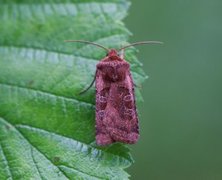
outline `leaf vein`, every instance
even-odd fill
[[[77,99],[72,98],[63,96],[56,94],[50,93],[52,92],[47,92],[42,90],[38,90],[33,88],[20,86],[19,85],[15,85],[11,84],[3,83],[0,82],[0,86],[7,86],[16,88],[23,89],[30,91],[32,91],[36,93],[39,93],[50,96],[54,96],[56,98],[60,98],[68,101],[72,101],[82,103],[83,105],[92,106],[90,107],[94,106],[93,104],[82,101],[81,101]]]
[[[30,147],[35,149],[41,154],[48,160],[50,161],[52,165],[56,167],[61,171],[63,175],[67,177],[69,180],[69,176],[68,178],[67,175],[62,171],[61,170],[58,166],[57,166],[43,153],[36,147],[33,145],[32,144],[28,139],[28,138],[25,137],[21,131],[17,128],[16,127],[15,125],[14,127],[17,131],[23,138],[24,139],[29,143]],[[35,163],[34,160],[33,162]]]
[[[32,148],[34,148],[40,153],[48,160],[50,161],[52,165],[56,167],[69,179],[69,178],[66,174],[60,167],[55,165],[51,159],[49,158],[40,150],[29,141],[28,138],[26,138],[24,134],[17,128],[16,127],[20,126],[21,125],[16,125],[14,126],[15,128],[26,141],[29,143]],[[64,164],[60,164],[60,166],[64,166],[75,170],[81,173],[83,173],[93,177],[97,177],[102,178],[98,176],[97,176],[81,171],[80,170],[75,168],[76,167],[70,167]]]
[[[44,178],[41,173],[39,169],[38,165],[35,159],[33,152],[33,148],[31,146],[31,156],[36,168],[38,173],[39,173],[41,179],[45,179]],[[20,132],[20,134],[21,134],[21,133]]]
[[[91,61],[97,61],[97,62],[101,59],[97,58],[99,59],[90,58],[86,56],[83,55],[79,56],[75,54],[74,55],[70,53],[64,52],[65,51],[58,53],[57,51],[53,50],[45,49],[37,47],[30,47],[32,48],[22,45],[12,45],[8,44],[6,45],[0,45],[0,47],[11,48],[21,48],[21,49],[23,48],[29,50],[29,49],[31,50],[35,50],[44,51],[50,53],[54,53],[59,54],[68,55],[72,57],[75,56],[73,57],[80,58],[84,58]],[[135,72],[133,73],[137,74],[142,77],[144,77],[144,75],[137,72],[133,70],[130,71]],[[103,38],[100,38],[100,40],[103,39]],[[83,47],[79,49],[79,50],[83,48]],[[87,46],[86,44],[84,47]],[[99,40],[94,40],[97,41]],[[107,37],[103,37],[105,38]]]
[[[4,159],[2,160],[4,161],[7,168],[7,172],[8,172],[11,179],[13,179],[13,176],[10,168],[9,163],[5,154],[3,146],[1,143],[1,139],[0,142],[0,149],[2,150],[2,154]]]

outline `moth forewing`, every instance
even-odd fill
[[[102,145],[106,145],[110,144],[114,142],[133,143],[137,142],[139,136],[138,119],[136,110],[134,93],[133,82],[130,72],[130,68],[129,63],[119,57],[116,51],[109,53],[108,57],[98,63],[97,67],[96,82],[96,140],[97,144]]]

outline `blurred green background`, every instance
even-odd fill
[[[142,46],[137,48],[141,51],[137,55],[144,65],[144,69],[150,78],[143,84],[143,95],[145,102],[139,105],[141,137],[139,143],[132,146],[135,163],[129,170],[132,177],[131,179],[150,180],[222,180],[222,174],[222,77],[222,0],[170,0],[166,1],[162,0],[132,0],[132,5],[128,16],[125,21],[126,25],[134,35],[130,40],[132,42],[142,40],[159,40],[164,42],[165,44],[161,46],[157,45]]]

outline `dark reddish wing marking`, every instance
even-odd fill
[[[104,49],[108,52],[107,56],[98,63],[94,80],[96,80],[96,141],[98,145],[107,145],[111,144],[115,142],[121,142],[130,144],[137,143],[139,136],[138,117],[136,109],[135,99],[134,92],[134,85],[132,77],[130,71],[130,67],[129,63],[119,56],[117,50],[113,49],[110,50],[98,44],[87,41],[81,40],[70,40],[67,42],[80,42],[92,44]],[[131,44],[118,50],[123,50],[128,47],[134,45],[154,43],[162,43],[157,41],[145,41]],[[87,89],[80,93],[84,92],[89,89],[92,85],[94,81],[93,81]]]

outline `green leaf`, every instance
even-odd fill
[[[91,88],[88,92],[81,96],[78,93],[92,81],[95,71],[96,63],[105,56],[103,50],[89,45],[78,43],[63,43],[67,39],[84,39],[102,44],[107,47],[117,48],[127,43],[129,32],[121,21],[126,16],[129,5],[128,0],[109,0],[99,1],[87,0],[83,2],[79,0],[70,0],[66,1],[58,0],[50,1],[13,0],[0,2],[0,121],[0,179],[127,179],[129,175],[123,170],[131,165],[133,161],[127,147],[119,143],[106,147],[98,147],[95,143],[95,125],[94,104],[95,88]],[[136,84],[141,84],[146,77],[139,62],[134,55],[135,51],[133,48],[126,53],[126,58],[131,64],[132,73]],[[138,98],[141,94],[137,92]]]

